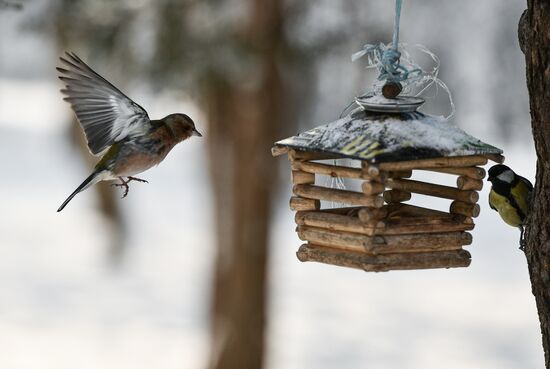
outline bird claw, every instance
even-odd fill
[[[127,181],[125,182],[128,183],[131,181],[135,181],[145,183],[149,183],[148,181],[140,178],[129,176]]]
[[[525,235],[525,230],[523,226],[520,226],[520,245],[519,250],[524,251],[525,251],[526,242]]]
[[[121,198],[121,199],[125,198],[128,194],[129,190],[129,186],[128,183],[132,181],[135,181],[145,183],[150,183],[146,180],[142,179],[136,177],[128,176],[126,182],[122,177],[118,177],[121,183],[116,183],[111,185],[111,186],[118,187],[124,187],[124,192]]]
[[[126,197],[129,191],[129,188],[128,181],[124,181],[123,179],[120,179],[121,183],[116,183],[111,185],[111,186],[118,187],[124,187],[124,192],[122,197],[120,198],[122,199]]]

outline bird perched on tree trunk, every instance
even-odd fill
[[[495,165],[488,170],[489,175],[488,180],[493,184],[489,194],[489,203],[491,208],[499,213],[504,222],[520,229],[520,249],[524,249],[524,228],[527,216],[529,212],[531,199],[533,190],[533,186],[530,181],[523,177],[518,175],[505,165]]]
[[[128,183],[132,181],[148,182],[134,176],[160,163],[176,144],[192,136],[202,136],[197,130],[192,119],[184,114],[171,114],[159,120],[150,120],[146,111],[112,84],[89,67],[76,54],[67,52],[65,57],[60,58],[67,68],[55,68],[62,74],[58,77],[66,84],[66,88],[60,91],[67,96],[63,99],[70,103],[85,133],[88,146],[93,155],[103,155],[91,174],[62,204],[57,211],[61,211],[76,194],[101,181],[114,180],[118,179],[120,183],[113,185],[125,188],[122,198],[127,195],[129,188]]]

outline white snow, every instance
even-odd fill
[[[361,133],[374,138],[379,137],[387,142],[388,136],[390,145],[386,148],[391,151],[406,144],[415,147],[429,147],[456,155],[464,155],[463,145],[465,141],[479,141],[456,126],[448,122],[445,118],[426,115],[422,120],[417,119],[405,121],[394,119],[389,119],[382,122],[375,121],[366,123],[359,121],[353,121],[366,127]]]
[[[415,114],[416,118],[407,120],[394,119],[385,114],[380,119],[361,116],[349,116],[323,126],[318,127],[298,135],[297,139],[290,138],[280,141],[279,144],[298,145],[305,148],[323,147],[325,151],[339,152],[347,145],[357,140],[358,146],[363,142],[378,142],[385,148],[383,152],[394,152],[407,147],[422,149],[428,148],[440,151],[446,156],[454,156],[473,155],[477,153],[478,148],[471,145],[483,145],[481,141],[465,132],[442,117]],[[494,153],[499,152],[495,148]]]

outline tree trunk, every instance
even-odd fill
[[[211,128],[208,133],[211,175],[214,186],[218,249],[215,270],[211,327],[211,351],[209,367],[219,369],[262,368],[263,362],[266,295],[266,276],[268,232],[271,208],[271,196],[276,180],[273,160],[269,149],[281,130],[282,123],[283,91],[277,59],[282,38],[281,27],[282,18],[279,0],[249,0],[249,23],[243,34],[243,43],[255,59],[254,67],[244,81],[235,81],[223,76],[211,76],[204,98],[205,109]]]
[[[537,166],[536,183],[532,208],[529,217],[526,237],[527,245],[525,250],[532,287],[532,291],[535,296],[541,327],[546,368],[550,369],[550,0],[528,0],[528,8],[521,17],[519,25],[519,38],[521,48],[525,55],[533,134],[537,156]]]

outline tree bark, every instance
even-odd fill
[[[520,20],[518,34],[521,48],[525,55],[526,63],[527,84],[529,92],[532,128],[537,156],[537,166],[536,183],[531,211],[528,220],[525,251],[532,287],[532,292],[535,297],[541,327],[546,369],[550,369],[550,195],[550,0],[528,0],[528,8],[523,14]]]
[[[208,132],[211,177],[214,185],[218,251],[214,273],[211,330],[211,350],[209,368],[222,369],[263,368],[264,336],[266,316],[266,290],[268,229],[271,210],[271,197],[276,181],[270,149],[272,144],[281,133],[284,92],[279,71],[278,58],[283,35],[281,31],[282,13],[280,0],[248,0],[249,12],[249,21],[242,33],[242,43],[255,60],[253,68],[245,81],[232,80],[223,75],[211,76],[204,98],[205,109],[211,128]]]

